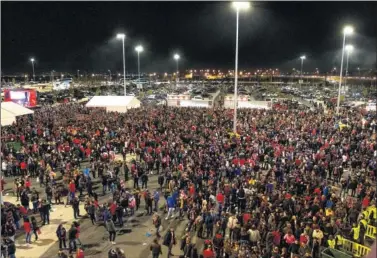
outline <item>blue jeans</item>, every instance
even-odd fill
[[[16,222],[15,220],[16,229],[20,229],[20,227],[19,220],[17,220]]]
[[[9,254],[9,258],[16,258],[15,254]]]
[[[37,212],[38,210],[38,201],[32,203],[33,205],[33,212]]]
[[[49,214],[50,216],[49,212],[48,212],[44,214],[43,223],[44,224],[46,224],[46,221],[48,225],[50,223],[49,218]]]
[[[31,238],[32,234],[31,232],[27,233],[26,234],[26,243],[30,243],[31,242]]]
[[[74,251],[76,251],[77,247],[76,243],[76,239],[70,239],[69,242],[69,251],[70,253]]]

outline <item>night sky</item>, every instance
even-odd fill
[[[122,53],[121,42],[115,39],[116,32],[126,33],[126,63],[128,72],[137,71],[137,57],[134,48],[137,44],[142,44],[145,50],[141,55],[141,70],[148,72],[173,72],[176,64],[172,58],[173,53],[178,52],[181,56],[180,69],[203,68],[234,69],[236,13],[229,2],[1,2],[1,52],[2,72],[6,74],[31,71],[30,57],[36,57],[36,72],[61,71],[74,72],[78,69],[88,72],[122,71]],[[347,42],[354,44],[356,50],[350,59],[350,70],[359,66],[366,69],[375,67],[376,57],[376,44],[377,2],[358,2],[253,2],[251,10],[240,14],[240,34],[239,63],[241,69],[258,68],[264,67],[285,69],[300,68],[299,56],[303,54],[307,56],[304,70],[310,71],[318,68],[322,71],[329,70],[335,66],[339,67],[342,42],[342,27],[347,24],[352,24],[356,32]]]

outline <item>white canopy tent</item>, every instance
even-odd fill
[[[118,112],[122,113],[127,112],[128,109],[141,107],[140,106],[140,102],[136,97],[132,96],[94,96],[86,105],[86,107],[99,107],[106,108],[107,113],[108,112]]]
[[[1,108],[1,126],[7,126],[11,125],[16,121],[16,117],[10,112],[6,110]]]
[[[11,125],[16,121],[16,117],[24,115],[32,114],[35,112],[31,110],[20,105],[10,101],[11,102],[2,102],[1,105],[1,125],[4,126]]]

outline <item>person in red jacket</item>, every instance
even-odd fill
[[[218,203],[219,203],[223,204],[224,202],[224,196],[222,192],[219,192],[216,197]]]
[[[23,222],[25,232],[26,234],[26,242],[27,244],[31,244],[32,228],[32,226],[30,222],[28,217],[25,217],[24,220],[24,224]]]
[[[116,217],[116,210],[117,206],[115,202],[113,202],[110,206],[110,212],[112,216],[113,221],[115,221]]]
[[[75,182],[72,180],[69,185],[69,196],[70,194],[69,199],[69,201],[74,199],[75,198],[75,194],[76,190]]]
[[[24,176],[26,175],[26,171],[27,165],[25,161],[23,161],[20,163],[21,175]]]
[[[204,250],[203,251],[203,258],[215,258],[215,254],[210,245]]]

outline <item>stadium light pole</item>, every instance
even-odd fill
[[[343,65],[345,48],[346,36],[352,34],[354,30],[353,29],[351,26],[345,26],[343,30],[343,40],[342,55],[341,59],[340,76],[339,81],[338,92],[337,105],[336,114],[339,115],[340,101],[341,88],[342,80]]]
[[[300,89],[302,84],[301,82],[303,79],[303,67],[304,61],[306,58],[306,56],[304,55],[300,57],[301,61],[300,77]]]
[[[235,58],[235,69],[234,76],[235,74],[234,83],[234,113],[233,130],[235,134],[237,131],[237,105],[238,107],[237,99],[238,69],[238,48],[239,28],[239,13],[240,11],[249,9],[251,3],[247,2],[233,2],[232,5],[236,10],[236,37]]]
[[[179,54],[175,54],[174,57],[174,58],[176,61],[176,88],[178,83],[179,69],[179,62],[180,56]]]
[[[123,80],[124,88],[124,93],[125,97],[127,95],[126,92],[127,92],[126,87],[126,71],[125,54],[125,36],[126,38],[125,34],[122,33],[118,33],[120,34],[117,34],[117,39],[121,39],[122,40],[123,50],[123,76],[124,82]]]
[[[354,49],[353,45],[346,45],[345,48],[347,54],[346,61],[346,69],[345,74],[344,89],[346,88],[346,85],[348,77],[349,71],[348,73],[349,61],[349,57],[352,52]]]
[[[306,56],[302,56],[300,57],[301,61],[301,69],[300,74],[302,78],[303,72],[303,65],[304,61],[306,58]]]
[[[140,53],[143,52],[144,49],[143,48],[140,44],[139,46],[136,46],[135,49],[136,53],[137,51],[138,59],[138,74],[139,84],[140,82]]]
[[[33,78],[34,83],[35,81],[35,73],[34,64],[35,60],[36,59],[32,58],[30,60],[32,64]]]

